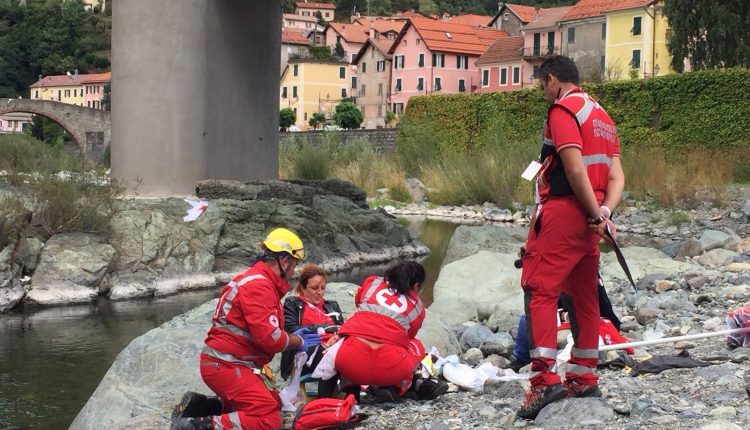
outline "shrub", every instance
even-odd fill
[[[280,128],[286,129],[290,127],[296,123],[296,115],[293,109],[289,108],[285,108],[280,110]]]
[[[409,192],[407,187],[404,182],[399,182],[388,187],[388,191],[389,197],[393,200],[403,203],[409,203],[413,200],[411,195]]]
[[[28,210],[24,206],[23,200],[16,196],[5,196],[0,199],[0,251],[8,245],[14,242],[20,233],[23,227],[28,223],[27,219],[29,214]]]
[[[305,145],[299,152],[295,159],[293,160],[292,169],[290,173],[292,178],[298,179],[321,180],[329,177],[331,170],[330,165],[331,161],[326,153],[310,145]]]
[[[337,106],[333,118],[338,126],[347,129],[352,129],[359,128],[363,120],[363,115],[359,108],[351,102],[346,101],[342,101]]]

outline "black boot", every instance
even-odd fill
[[[172,415],[172,419],[181,418],[190,418],[212,416],[221,414],[223,407],[221,401],[218,397],[209,397],[199,393],[193,392],[186,392],[183,396],[180,402],[175,408]]]
[[[171,425],[170,430],[211,430],[214,428],[212,422],[212,417],[203,417],[195,418],[191,417],[189,418],[173,418]]]
[[[433,377],[425,378],[417,374],[415,374],[411,389],[415,392],[418,399],[421,400],[432,400],[447,392],[448,388],[449,388],[447,382],[438,379]]]
[[[376,403],[400,403],[401,399],[395,387],[391,386],[379,387],[380,386],[369,385],[367,391],[368,397],[374,399]]]

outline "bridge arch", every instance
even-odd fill
[[[0,99],[0,115],[10,113],[22,112],[40,115],[50,119],[65,129],[78,146],[86,160],[97,163],[102,163],[105,150],[111,143],[111,117],[110,112],[48,100],[12,99]]]

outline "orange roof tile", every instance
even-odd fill
[[[330,29],[335,31],[346,41],[352,43],[365,43],[368,38],[368,28],[364,26],[356,24],[350,24],[331,22],[329,22],[326,31]]]
[[[477,55],[481,55],[487,48],[499,38],[507,36],[506,32],[494,29],[473,27],[468,25],[458,24],[436,20],[415,18],[410,20],[396,40],[399,41],[410,25],[414,26],[429,49],[435,51],[452,52]],[[390,53],[395,49],[392,47]]]
[[[305,31],[301,29],[282,28],[282,44],[308,45],[311,43],[305,36]]]
[[[418,11],[399,11],[393,16],[400,18],[430,18],[429,16],[425,14]]]
[[[329,9],[334,10],[336,7],[335,3],[328,3],[312,2],[303,1],[299,2],[296,2],[295,5],[296,8],[301,8],[322,9]]]
[[[468,25],[473,26],[487,26],[493,17],[489,16],[474,14],[465,14],[463,15],[458,15],[450,17],[447,21],[451,23]]]
[[[561,21],[568,21],[593,17],[602,16],[605,12],[642,7],[658,2],[655,0],[581,0],[575,5],[562,17]]]
[[[518,5],[514,4],[504,4],[509,9],[522,21],[526,23],[533,21],[538,12],[540,8],[531,6]]]
[[[67,76],[68,75],[53,75],[44,77],[40,80],[31,85],[31,88],[56,86],[76,86],[88,84],[105,83],[111,81],[111,72],[103,72],[105,73],[91,74],[83,74]]]
[[[497,40],[480,56],[476,63],[477,65],[481,65],[515,60],[519,60],[522,58],[524,38],[525,37],[520,36],[516,37],[504,37]]]
[[[571,9],[570,5],[565,7],[560,7],[544,9],[541,9],[539,15],[536,16],[534,20],[523,27],[524,30],[541,29],[552,27],[556,27],[561,18]]]

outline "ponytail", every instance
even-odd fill
[[[420,263],[413,261],[403,261],[397,263],[386,270],[384,277],[389,284],[389,288],[401,294],[405,294],[413,288],[414,284],[423,284],[425,280],[425,272],[424,268]]]

